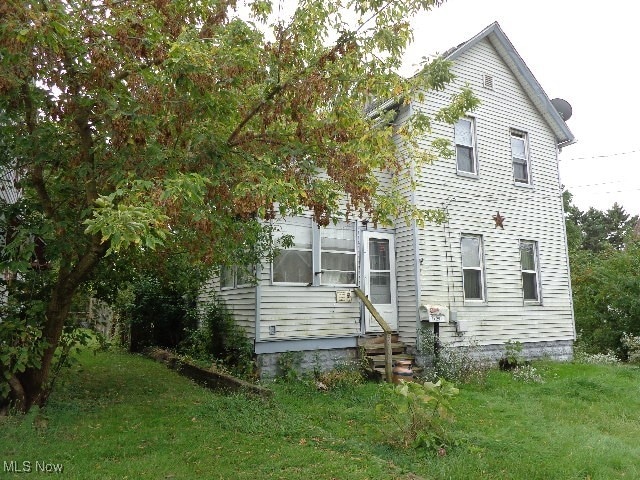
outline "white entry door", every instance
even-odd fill
[[[364,231],[362,240],[363,250],[363,288],[364,292],[377,310],[393,330],[397,330],[397,301],[396,292],[394,236],[390,234]],[[383,330],[365,307],[365,332],[380,332]]]

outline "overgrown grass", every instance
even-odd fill
[[[64,464],[63,478],[92,479],[152,478],[157,479],[302,479],[593,479],[640,478],[640,445],[637,440],[640,429],[640,369],[633,367],[544,363],[536,365],[545,383],[527,383],[514,380],[509,372],[492,371],[483,385],[462,385],[460,395],[452,402],[457,418],[452,433],[466,440],[443,457],[420,451],[394,449],[382,443],[374,410],[382,392],[378,384],[363,384],[319,393],[310,382],[276,383],[268,385],[276,391],[273,399],[267,401],[240,395],[226,395],[209,392],[146,358],[113,352],[101,353],[94,357],[88,351],[82,357],[83,371],[65,374],[45,411],[0,420],[0,470],[5,462],[41,461]]]

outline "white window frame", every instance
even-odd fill
[[[222,266],[220,270],[220,290],[224,291],[236,288],[240,288],[252,286],[254,285],[251,282],[239,283],[239,266]],[[223,278],[225,278],[225,270],[230,271],[230,275],[231,285],[223,285]],[[255,266],[249,267],[247,269],[248,274],[251,275],[251,271],[255,278],[256,271]]]
[[[235,272],[235,268],[228,266],[220,266],[220,291],[230,290],[235,288],[236,277]],[[230,284],[225,284],[222,280],[226,278],[230,279]]]
[[[516,185],[531,185],[531,171],[528,138],[527,132],[517,129],[510,129],[510,144],[512,164],[512,168],[513,178]],[[516,156],[513,147],[513,139],[519,139],[523,141],[524,147],[524,157]],[[516,163],[525,165],[526,179],[518,178],[516,176],[516,171],[515,167]]]
[[[459,175],[477,177],[478,175],[478,170],[477,147],[476,145],[475,118],[471,117],[462,117],[454,125],[454,142],[456,162],[456,170]],[[471,138],[471,145],[458,144],[456,141],[456,125],[461,122],[465,122],[469,123]],[[473,171],[469,171],[460,169],[460,165],[458,159],[458,146],[471,149]]]
[[[294,246],[290,248],[281,248],[281,252],[291,251],[310,252],[311,254],[310,277],[311,282],[294,282],[276,281],[274,276],[275,268],[275,262],[277,257],[272,260],[270,275],[272,285],[297,286],[309,286],[315,284],[315,266],[316,262],[314,253],[315,237],[314,229],[311,218],[303,217],[288,217],[285,223],[281,224],[284,230],[281,230],[279,237],[290,234],[286,229],[286,224],[295,225],[300,227],[309,228],[309,232],[311,239],[311,244],[310,248],[300,248],[295,245],[296,239],[294,234],[293,240]]]
[[[486,277],[484,265],[484,256],[483,239],[481,235],[466,234],[462,234],[460,240],[461,268],[462,273],[463,295],[465,302],[484,303],[486,300]],[[480,292],[481,298],[467,298],[464,278],[466,269],[480,272]],[[464,265],[463,250],[462,244],[465,239],[472,239],[478,241],[478,253],[479,265],[471,267]]]
[[[521,278],[523,301],[527,304],[541,304],[541,287],[539,265],[538,243],[536,241],[528,240],[519,240],[519,246],[520,260]],[[525,284],[524,280],[525,274],[531,275],[531,274],[535,275],[536,299],[529,298],[525,298]],[[524,268],[522,260],[522,251],[525,244],[532,246],[534,269],[532,270]]]
[[[358,278],[357,236],[357,225],[355,222],[351,223],[345,222],[339,222],[336,226],[332,225],[321,228],[318,236],[319,250],[319,260],[321,276],[320,281],[320,285],[327,286],[357,286]],[[351,272],[351,270],[347,271],[331,270],[325,269],[322,264],[322,253],[327,253],[347,255],[353,256],[353,263],[354,283],[346,283],[324,282],[324,273],[329,271],[344,272]],[[322,239],[327,237],[332,238],[325,234],[333,230],[337,230],[344,227],[352,229],[353,235],[353,239],[352,250],[348,251],[340,250],[324,249]]]

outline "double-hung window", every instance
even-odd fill
[[[341,222],[336,225],[333,225],[320,229],[320,243],[321,285],[356,285],[356,249],[355,226],[351,223]]]
[[[293,284],[308,285],[313,283],[313,233],[311,219],[307,218],[291,218],[286,220],[286,226],[283,225],[282,230],[276,233],[276,237],[280,239],[286,234],[292,236],[292,245],[285,248],[280,247],[280,250],[273,261],[272,268],[272,277],[273,283],[284,284]]]
[[[526,184],[530,184],[530,174],[529,155],[527,143],[527,134],[521,131],[513,130],[511,132],[511,149],[514,181],[517,183]]]
[[[461,236],[461,243],[462,264],[463,276],[463,282],[464,296],[465,300],[484,300],[484,277],[483,264],[482,241],[481,236]]]
[[[522,277],[523,297],[526,302],[540,302],[540,297],[539,284],[537,242],[520,240],[520,256]]]
[[[470,118],[460,118],[454,126],[454,134],[456,154],[457,170],[459,172],[477,175],[477,166],[475,148],[474,121]]]

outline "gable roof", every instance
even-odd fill
[[[487,39],[495,49],[500,57],[511,71],[529,98],[553,131],[557,139],[559,148],[576,142],[575,137],[568,127],[535,77],[496,21],[488,26],[479,33],[469,40],[445,52],[443,56],[446,60],[454,61],[481,41]]]

